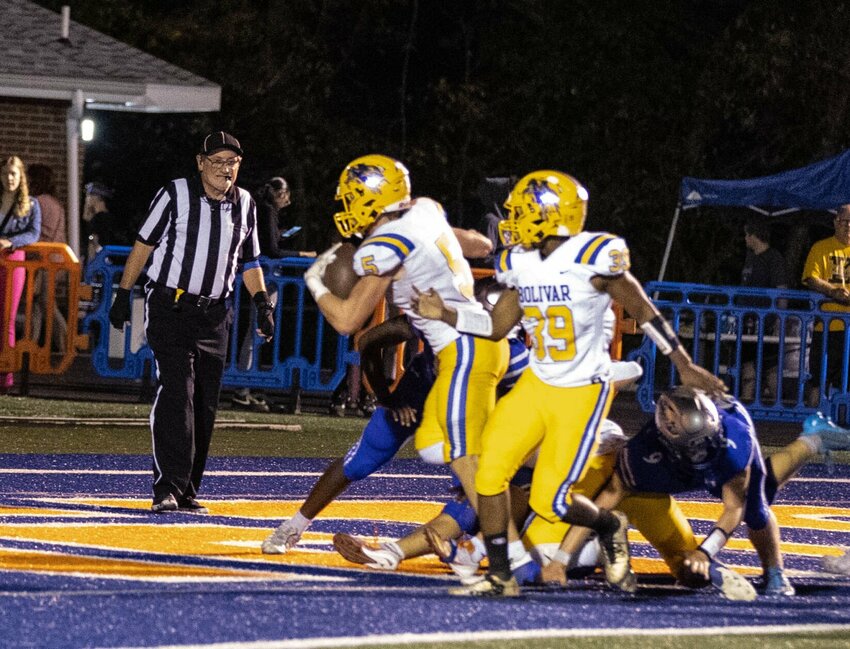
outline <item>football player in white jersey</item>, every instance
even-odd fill
[[[520,320],[532,339],[531,363],[513,390],[501,400],[485,426],[483,449],[476,478],[479,518],[490,562],[487,577],[469,586],[452,590],[452,594],[480,596],[517,596],[520,590],[510,571],[507,552],[508,505],[506,495],[507,482],[533,448],[540,447],[529,503],[537,515],[531,525],[575,524],[596,530],[602,544],[607,580],[618,587],[633,577],[629,562],[625,515],[597,508],[587,497],[572,493],[572,486],[581,479],[596,445],[597,429],[611,406],[610,357],[605,346],[604,315],[613,298],[626,309],[678,369],[682,382],[712,393],[724,392],[723,382],[693,363],[673,332],[630,273],[629,251],[623,239],[604,232],[583,232],[588,194],[584,187],[565,173],[547,170],[530,173],[515,184],[505,204],[509,215],[499,226],[505,244],[530,249],[535,261],[514,269],[512,249],[497,259],[497,278],[514,290],[505,291],[491,314],[482,314],[444,303],[435,291],[421,293],[414,307],[422,316],[437,318],[466,332],[498,340]],[[534,529],[527,529],[528,538],[534,543]]]
[[[353,258],[354,270],[360,277],[346,300],[331,294],[322,281],[325,267],[333,260],[333,249],[319,256],[304,278],[325,319],[342,335],[358,331],[390,289],[392,303],[404,311],[436,356],[437,379],[425,403],[422,421],[415,434],[415,448],[427,463],[449,463],[469,498],[475,503],[474,477],[481,448],[481,434],[487,417],[495,406],[497,385],[508,367],[509,353],[507,340],[493,341],[458,332],[452,325],[416,316],[411,309],[411,301],[417,294],[417,287],[432,287],[447,305],[483,315],[485,309],[474,297],[472,272],[464,257],[484,257],[492,250],[492,243],[481,233],[451,227],[440,204],[428,198],[412,198],[408,171],[402,163],[382,155],[367,155],[354,160],[341,173],[336,198],[343,203],[343,210],[333,217],[342,236],[363,235],[363,240]]]

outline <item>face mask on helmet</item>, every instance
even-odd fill
[[[334,221],[341,235],[346,238],[363,233],[382,214],[398,208],[402,203],[410,200],[411,190],[408,171],[402,163],[386,156],[374,154],[360,157],[352,162],[342,171],[335,198],[343,203],[343,210],[334,215]]]
[[[504,204],[508,212],[507,218],[499,224],[500,238],[505,246],[519,245],[526,247],[533,247],[547,237],[552,236],[564,237],[577,235],[583,230],[586,213],[588,194],[585,188],[576,180],[563,172],[543,170],[530,173],[521,179],[513,188]]]
[[[681,387],[661,394],[656,405],[655,422],[664,443],[677,457],[699,468],[712,460],[723,441],[722,428],[716,406],[705,393],[689,388]]]

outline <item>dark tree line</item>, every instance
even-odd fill
[[[615,231],[629,240],[636,274],[647,281],[657,274],[682,175],[738,179],[776,172],[834,155],[848,146],[850,90],[850,44],[844,36],[850,17],[848,3],[823,0],[656,0],[652,2],[580,0],[385,0],[297,2],[293,0],[168,0],[77,0],[71,17],[220,84],[224,90],[221,114],[188,116],[98,114],[101,135],[86,157],[89,174],[112,174],[119,191],[131,193],[141,213],[158,185],[189,169],[197,137],[210,128],[227,128],[239,137],[248,151],[240,182],[247,188],[276,173],[287,176],[294,188],[293,217],[308,230],[304,246],[323,249],[332,231],[333,196],[338,173],[348,160],[363,153],[380,152],[403,159],[411,170],[415,192],[441,199],[456,224],[476,228],[484,212],[476,193],[482,177],[549,167],[571,172],[591,190],[589,228]],[[691,211],[685,216],[667,275],[672,279],[734,283],[743,257],[740,211]],[[776,237],[792,258],[801,255],[821,216],[811,214],[782,221]],[[66,0],[40,0],[40,4],[57,10]]]

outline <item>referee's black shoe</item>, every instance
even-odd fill
[[[151,511],[155,513],[161,513],[174,512],[178,511],[178,503],[174,495],[169,493],[165,496],[154,498],[151,508]]]
[[[209,510],[194,498],[189,496],[181,496],[177,501],[178,507],[178,511],[186,513],[203,514],[208,514]]]

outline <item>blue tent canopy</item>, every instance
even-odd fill
[[[681,182],[678,202],[669,234],[659,274],[659,281],[663,280],[679,216],[681,211],[700,206],[736,206],[747,207],[767,215],[784,214],[802,209],[823,210],[833,210],[842,205],[850,203],[850,148],[834,157],[802,167],[767,176],[741,180],[721,180],[684,177]]]
[[[703,205],[769,207],[771,212],[778,208],[829,210],[850,202],[850,149],[837,156],[803,167],[768,176],[741,180],[717,180],[686,177],[681,182],[679,200],[683,208]]]

